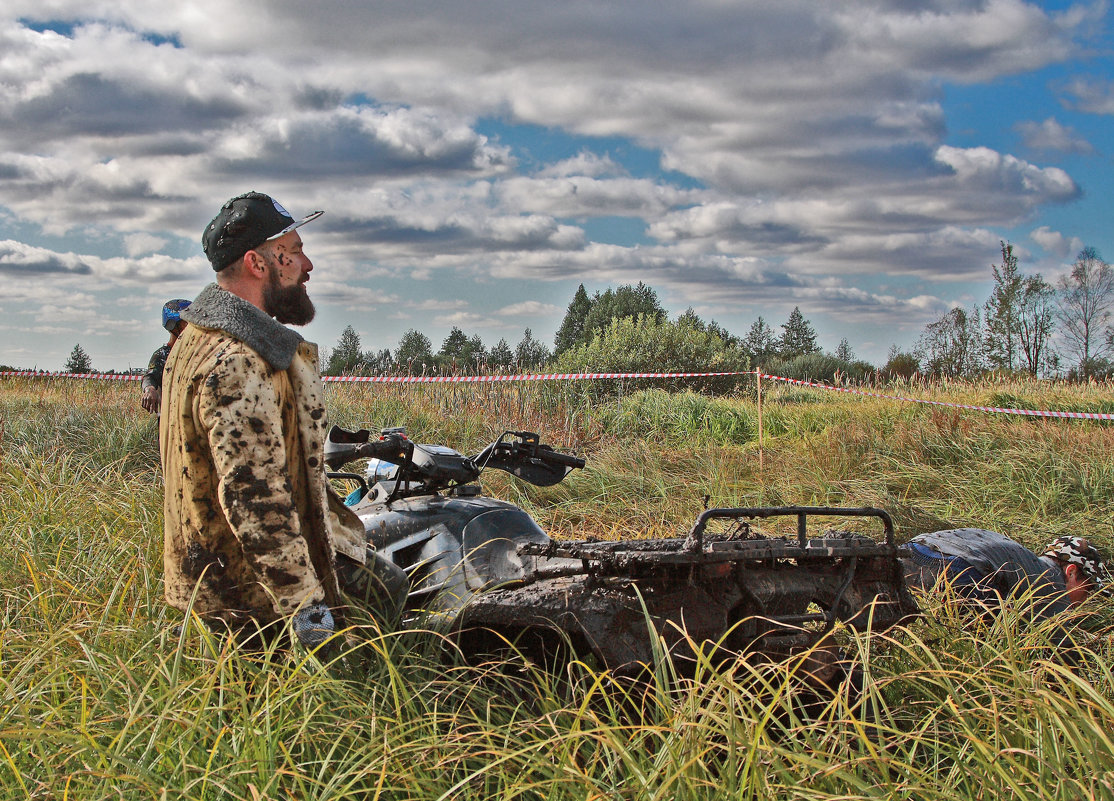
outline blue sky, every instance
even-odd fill
[[[591,292],[645,280],[674,316],[689,308],[742,335],[759,314],[777,328],[798,305],[830,351],[845,337],[859,357],[881,363],[892,345],[906,349],[951,307],[985,301],[1002,239],[1014,243],[1024,271],[1056,281],[1085,245],[1111,258],[1114,86],[1107,2],[1034,3],[1017,0],[878,0],[750,2],[372,2],[182,2],[168,6],[133,0],[8,0],[0,18],[0,363],[57,370],[79,342],[99,369],[140,367],[163,339],[158,310],[169,297],[193,297],[213,276],[200,251],[199,233],[226,198],[250,189],[270,193],[297,216],[321,207],[327,214],[302,232],[315,269],[308,288],[320,311],[304,335],[328,348],[351,323],[367,348],[394,347],[407,328],[420,329],[438,345],[453,327],[514,346],[526,328],[549,343],[579,282]]]

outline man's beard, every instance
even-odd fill
[[[277,270],[272,268],[269,272],[269,279],[263,289],[264,310],[282,324],[305,325],[314,320],[315,308],[306,291],[304,285],[300,283],[284,288],[279,286]]]

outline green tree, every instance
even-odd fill
[[[363,357],[363,362],[366,369],[371,373],[389,373],[392,369],[394,363],[390,349],[384,348],[374,352],[370,350],[366,352]]]
[[[677,319],[677,323],[697,330],[704,331],[708,330],[708,325],[697,313],[690,305]]]
[[[330,354],[324,373],[328,375],[354,375],[358,373],[363,364],[364,355],[361,349],[361,343],[360,336],[352,326],[348,325],[343,329],[337,344]]]
[[[436,363],[443,369],[467,369],[479,365],[487,356],[486,349],[479,335],[468,336],[458,327],[454,326],[449,333],[435,357]]]
[[[583,370],[594,372],[731,372],[748,370],[750,362],[741,345],[727,345],[719,335],[687,324],[685,320],[671,321],[641,315],[633,318],[616,319],[588,343],[579,345],[555,358],[551,368],[563,372],[577,372]],[[674,379],[664,380],[658,385],[671,388],[688,385],[699,390],[723,391],[737,384],[737,378],[694,379],[691,383]],[[640,382],[639,387],[652,385]]]
[[[845,362],[850,363],[855,361],[855,355],[851,347],[847,338],[842,338],[834,354],[837,359]]]
[[[520,369],[528,369],[536,367],[548,361],[550,357],[549,349],[542,343],[534,338],[530,328],[526,328],[522,339],[515,348],[515,361]]]
[[[752,360],[756,365],[762,365],[776,355],[777,345],[772,328],[760,315],[752,324],[742,341],[742,347],[749,353]]]
[[[616,319],[634,318],[640,315],[659,321],[665,320],[667,316],[654,289],[640,281],[636,286],[623,285],[614,290],[609,288],[602,294],[597,292],[593,299],[591,308],[586,317],[581,342],[587,342]]]
[[[395,353],[395,357],[400,366],[406,368],[408,373],[421,372],[428,366],[433,364],[432,344],[429,338],[415,329],[409,329],[402,336]]]
[[[1114,305],[1114,269],[1103,261],[1096,248],[1088,247],[1079,253],[1070,273],[1058,280],[1055,300],[1056,313],[1067,356],[1076,360],[1079,374],[1086,379],[1103,368],[1107,348],[1114,346],[1114,332],[1102,330],[1108,325]]]
[[[788,319],[781,327],[783,332],[777,347],[779,356],[787,360],[803,355],[820,352],[820,348],[816,340],[816,333],[811,324],[803,315],[799,308],[795,306]]]
[[[83,373],[92,373],[93,369],[90,356],[85,351],[80,344],[76,344],[65,363],[64,368],[65,372],[82,374]]]
[[[464,363],[468,347],[468,336],[458,327],[454,326],[443,342],[441,347],[437,354],[437,362],[442,366]]]
[[[555,354],[559,354],[581,342],[584,338],[585,326],[588,315],[592,307],[592,301],[588,296],[583,284],[579,284],[573,298],[568,307],[564,318],[555,336]]]
[[[691,306],[676,319],[678,324],[709,333],[720,338],[726,346],[734,346],[740,344],[740,338],[731,333],[716,321],[712,320],[705,322]]]
[[[479,335],[474,335],[469,338],[465,353],[465,358],[469,364],[477,364],[481,363],[487,359],[489,354]]]
[[[1014,370],[1019,364],[1018,342],[1019,338],[1019,309],[1023,280],[1018,267],[1018,257],[1014,254],[1012,244],[1002,241],[1001,245],[1002,265],[992,265],[994,284],[991,296],[985,304],[984,333],[986,357],[992,367]]]
[[[900,378],[907,379],[913,377],[920,369],[919,360],[914,354],[900,351],[896,345],[891,345],[887,361],[882,370],[883,375],[892,378]]]
[[[515,353],[510,347],[505,338],[500,338],[496,344],[491,349],[489,356],[491,363],[497,367],[509,367],[514,361]]]

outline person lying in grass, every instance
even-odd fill
[[[1096,592],[1109,593],[1112,588],[1110,572],[1103,557],[1084,537],[1062,536],[1053,540],[1039,555],[1002,534],[982,529],[962,528],[921,534],[899,548],[907,582],[913,588],[928,591],[948,587],[959,597],[993,607],[1010,598],[1026,597],[1032,600],[1034,617],[1045,618],[1079,605]]]

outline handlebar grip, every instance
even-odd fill
[[[397,463],[405,458],[405,453],[407,442],[404,438],[396,434],[391,434],[381,439],[368,442],[360,447],[360,456],[382,459],[389,462]]]
[[[574,468],[583,468],[586,463],[585,459],[556,451],[547,449],[540,448],[537,452],[538,457],[546,461]]]

